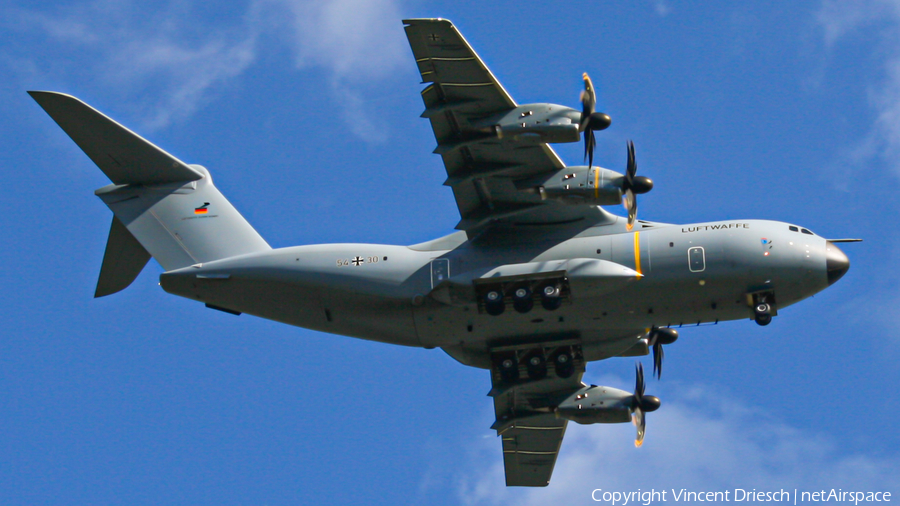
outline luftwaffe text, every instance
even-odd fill
[[[714,230],[743,229],[750,229],[749,223],[722,223],[724,224],[702,225],[696,226],[682,227],[682,232],[685,233],[701,231]]]

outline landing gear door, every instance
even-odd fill
[[[432,260],[431,265],[431,285],[432,289],[438,286],[440,283],[449,278],[450,274],[450,264],[449,259],[442,258]]]

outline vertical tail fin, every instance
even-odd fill
[[[170,270],[229,257],[270,250],[270,246],[266,242],[215,187],[207,170],[199,165],[190,165],[191,169],[203,175],[198,181],[149,186],[145,185],[111,185],[100,189],[95,192],[137,240],[166,270]]]
[[[186,164],[74,97],[54,92],[28,92],[38,103],[114,183],[94,192],[115,214],[96,296],[108,295],[127,287],[145,265],[149,253],[166,271],[223,258],[270,250],[266,242],[215,187],[208,171],[201,166]]]

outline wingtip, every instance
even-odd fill
[[[407,19],[403,19],[402,22],[405,25],[414,25],[420,23],[431,23],[440,22],[452,24],[450,20],[443,18],[409,18]]]
[[[33,97],[36,95],[54,95],[70,97],[72,96],[70,95],[59,92],[47,90],[28,90],[27,93]]]
[[[59,99],[70,100],[83,103],[80,99],[69,94],[54,91],[38,90],[28,90],[27,92],[31,98],[40,104],[42,98],[47,99],[51,99],[55,98]]]

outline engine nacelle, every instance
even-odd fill
[[[592,385],[581,389],[574,393],[559,405],[556,409],[557,415],[581,424],[608,423],[626,423],[631,422],[631,416],[634,406],[634,395],[629,392],[610,387]]]
[[[498,138],[508,141],[532,145],[544,143],[559,143],[578,142],[581,138],[579,127],[581,112],[571,108],[554,104],[525,104],[500,115],[488,118],[473,125],[477,128],[490,130]]]
[[[632,414],[638,406],[638,401],[635,394],[611,387],[593,385],[578,390],[557,406],[556,411],[559,416],[583,424],[606,423],[627,423],[632,421]],[[643,412],[651,412],[657,410],[660,406],[660,401],[657,397],[644,395],[640,401],[640,407]]]
[[[517,187],[524,191],[531,191],[540,194],[542,199],[550,199],[571,205],[614,205],[622,203],[624,176],[620,173],[600,167],[575,166],[565,168],[548,177],[517,182]]]

